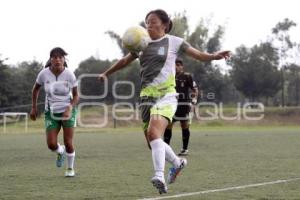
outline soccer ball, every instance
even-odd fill
[[[145,50],[145,49],[150,41],[151,40],[149,35],[146,29],[141,26],[132,26],[127,29],[123,35],[122,40],[123,47],[124,47],[130,51],[131,52],[139,52]]]

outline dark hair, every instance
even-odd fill
[[[179,64],[183,65],[183,60],[182,59],[178,57],[177,59],[176,57],[175,63],[181,63]]]
[[[154,14],[158,16],[162,22],[162,23],[166,25],[166,28],[165,33],[169,33],[171,31],[173,24],[167,13],[164,10],[160,9],[156,9],[151,11],[146,15],[145,20],[146,21],[150,14]]]
[[[63,49],[59,47],[57,47],[53,48],[50,52],[50,57],[47,62],[46,61],[45,68],[46,68],[50,66],[51,66],[51,57],[57,56],[57,55],[65,57],[67,55],[68,55],[66,51]],[[66,62],[65,60],[64,65],[66,67],[68,67]]]
[[[65,50],[59,47],[57,47],[53,48],[50,52],[50,57],[57,56],[55,55],[64,56],[68,55]]]

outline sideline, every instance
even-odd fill
[[[279,180],[268,182],[259,183],[246,185],[231,187],[219,189],[215,189],[203,191],[187,193],[185,193],[169,196],[164,196],[149,198],[137,199],[140,200],[156,200],[165,199],[178,198],[182,197],[198,195],[211,193],[220,192],[226,191],[243,189],[255,187],[270,185],[284,183],[296,181],[300,180],[300,178],[292,178],[294,179]]]

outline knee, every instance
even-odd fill
[[[70,153],[74,152],[74,148],[72,142],[70,141],[66,142],[65,141],[66,152]]]
[[[147,135],[148,140],[149,142],[159,138],[161,137],[157,136],[156,132],[151,130],[148,130]]]
[[[147,134],[147,138],[150,143],[152,140],[154,140],[154,136],[152,132],[150,131],[148,131]]]
[[[57,144],[52,143],[48,143],[48,149],[52,150],[50,151],[55,151],[57,148]]]

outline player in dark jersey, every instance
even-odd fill
[[[177,58],[175,62],[176,66],[176,92],[179,94],[178,99],[178,104],[176,112],[173,118],[172,122],[166,129],[164,135],[164,141],[169,145],[172,135],[172,127],[175,121],[180,121],[182,132],[182,149],[178,155],[183,156],[188,155],[188,147],[190,135],[189,127],[190,123],[190,114],[192,106],[191,104],[195,105],[197,102],[198,93],[198,89],[196,84],[193,80],[192,75],[189,73],[184,72],[184,68],[182,59]]]

